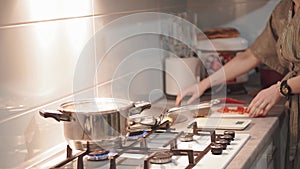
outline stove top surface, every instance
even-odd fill
[[[212,130],[215,139],[217,135],[224,134],[222,130],[208,129],[204,131],[200,128],[198,128],[199,122],[191,116],[186,116],[184,120],[179,123],[175,123],[167,130],[159,128],[151,131],[146,131],[150,133],[140,132],[141,135],[136,138],[132,137],[125,139],[122,149],[110,150],[108,155],[108,159],[104,160],[96,161],[89,159],[89,156],[83,156],[83,169],[133,169],[131,168],[139,169],[145,169],[149,168],[154,169],[163,169],[167,168],[180,169],[185,168],[222,169],[226,167],[251,136],[248,134],[235,133],[235,138],[220,155],[214,155],[211,151],[211,145],[213,144],[212,135]],[[64,150],[59,154],[35,166],[37,168],[49,168],[54,166],[58,163],[65,160],[67,152]],[[170,151],[174,155],[169,159],[162,159],[167,162],[160,164],[151,163],[151,158],[159,152]],[[78,157],[74,160],[69,162],[61,167],[59,168],[78,168]],[[187,135],[193,133],[192,140],[188,142],[187,139],[181,140],[183,135]],[[110,167],[115,163],[115,167]]]
[[[243,146],[251,136],[248,134],[241,134],[237,133],[234,140],[227,147],[225,151],[224,149],[221,155],[213,155],[211,151],[207,152],[204,156],[193,168],[210,169],[212,168],[217,169],[227,168],[226,167]],[[134,168],[139,169],[144,169],[144,160],[149,156],[150,152],[144,152],[138,151],[138,153],[130,150],[121,154],[116,160],[116,169],[130,169]],[[153,133],[148,139],[147,144],[148,148],[154,150],[158,150],[161,152],[170,149],[170,145],[164,146],[170,139],[176,137],[177,133]],[[181,149],[197,151],[202,151],[211,144],[210,135],[206,134],[201,135],[193,136],[193,141],[189,142],[182,142],[178,139],[177,146],[178,144],[178,149]],[[150,164],[148,168],[155,169],[162,169],[169,168],[178,169],[187,168],[189,164],[188,156],[184,155],[173,155],[171,161],[164,164]],[[110,168],[110,160],[96,161],[90,161],[86,155],[83,160],[85,169],[106,169]],[[77,168],[77,160],[74,160],[60,168]],[[39,168],[48,168],[53,166],[54,162],[48,162],[48,166],[45,164]],[[61,156],[56,158],[56,161],[59,157],[61,159],[65,158],[65,154]],[[127,140],[126,144],[130,144],[132,142]],[[111,155],[117,151],[110,151]],[[141,145],[135,145],[136,149]]]

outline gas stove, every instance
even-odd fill
[[[192,123],[186,127],[186,129],[177,130],[171,127],[168,120],[163,123],[151,128],[151,130],[145,130],[128,135],[124,140],[121,147],[113,150],[102,150],[90,152],[88,148],[86,151],[74,151],[67,145],[67,150],[59,154],[43,163],[34,167],[45,168],[55,168],[104,169],[127,169],[138,168],[142,169],[185,168],[197,168],[212,169],[225,168],[246,142],[250,138],[249,134],[240,134],[233,131],[217,131],[213,129],[205,129],[197,127],[197,123]]]

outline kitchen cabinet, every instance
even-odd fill
[[[274,169],[274,153],[276,149],[273,143],[273,141],[270,141],[270,142],[264,149],[258,157],[251,167],[251,169]]]

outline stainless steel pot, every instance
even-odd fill
[[[140,113],[145,109],[151,108],[151,104],[148,102],[132,102],[127,100],[112,98],[94,98],[92,99],[82,100],[78,101],[63,103],[57,111],[41,110],[40,115],[46,118],[51,117],[58,121],[64,121],[64,135],[69,144],[72,149],[80,150],[84,150],[87,148],[87,144],[89,144],[89,148],[93,150],[98,149],[107,149],[116,148],[120,146],[124,137],[126,136],[129,123],[128,117],[131,115]]]

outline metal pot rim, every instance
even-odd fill
[[[59,111],[63,113],[68,113],[87,114],[97,114],[101,113],[102,114],[118,112],[134,107],[134,106],[133,102],[128,100],[116,98],[104,98],[97,97],[99,98],[91,98],[73,101],[66,102],[61,104],[57,111]],[[96,105],[97,107],[93,109],[90,108],[91,104],[95,106]],[[85,109],[85,107],[79,107],[85,105],[87,105]],[[99,108],[97,105],[99,104]]]

